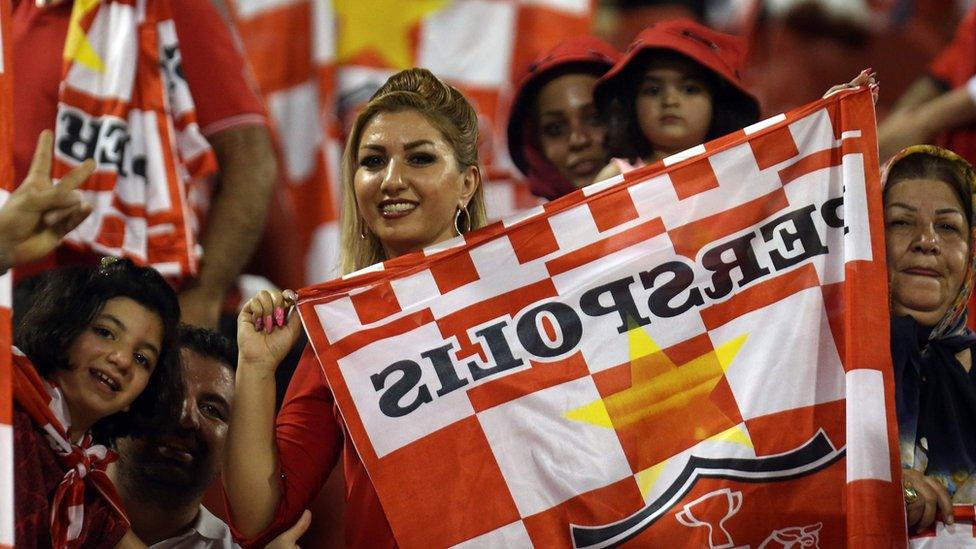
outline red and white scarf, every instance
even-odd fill
[[[199,129],[190,90],[182,74],[182,61],[169,0],[74,0],[66,43],[57,117],[54,176],[59,177],[89,157],[97,160],[97,171],[81,188],[95,209],[88,219],[65,239],[70,246],[104,255],[125,256],[140,264],[151,265],[168,277],[180,278],[196,274],[200,254],[193,228],[196,224],[187,200],[187,185],[191,178],[203,178],[217,169],[214,153]]]
[[[83,528],[86,483],[97,489],[109,505],[122,517],[126,517],[118,495],[112,482],[105,472],[108,465],[118,457],[104,446],[93,444],[91,435],[86,433],[76,445],[68,440],[67,429],[70,423],[60,391],[39,375],[28,358],[14,347],[13,352],[13,384],[14,400],[29,416],[34,424],[42,431],[66,471],[52,498],[50,523],[52,544],[56,548],[79,548],[85,539]]]

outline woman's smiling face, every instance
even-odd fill
[[[892,314],[901,316],[910,315],[923,326],[934,326],[948,310],[961,288],[969,260],[970,228],[962,203],[949,183],[933,179],[907,179],[895,182],[887,191],[885,201],[885,233]]]
[[[458,207],[467,204],[480,182],[477,167],[471,166],[460,169],[452,146],[442,134],[425,116],[414,110],[377,113],[364,127],[357,150],[357,165],[353,182],[359,213],[370,231],[378,237],[388,258],[419,250],[455,236],[454,219]]]

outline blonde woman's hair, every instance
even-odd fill
[[[340,169],[340,176],[343,192],[341,216],[341,245],[340,264],[343,275],[387,259],[379,239],[370,231],[366,231],[366,238],[361,237],[363,228],[356,201],[353,183],[358,164],[358,149],[364,128],[375,115],[382,112],[417,111],[437,128],[453,149],[460,172],[472,166],[478,169],[478,120],[476,111],[458,90],[440,80],[426,69],[414,68],[402,71],[390,77],[373,96],[357,117],[347,140]],[[483,189],[480,184],[467,205],[471,230],[486,225],[486,212]]]

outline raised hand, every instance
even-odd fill
[[[0,270],[38,259],[53,250],[65,235],[79,225],[92,211],[91,205],[83,201],[81,193],[76,190],[94,171],[95,163],[89,159],[66,174],[56,186],[51,178],[53,133],[46,129],[39,137],[28,175],[18,188],[13,192],[0,210]]]
[[[278,536],[267,545],[266,548],[275,549],[291,549],[299,547],[297,542],[307,530],[311,523],[311,514],[309,510],[305,510],[297,522],[290,528]]]
[[[239,353],[239,368],[244,364],[267,371],[273,371],[289,351],[301,333],[302,327],[297,314],[292,312],[298,298],[292,290],[276,291],[262,290],[246,303],[238,317],[237,334]]]
[[[829,97],[832,94],[845,89],[856,88],[863,86],[867,86],[871,89],[873,101],[877,104],[878,96],[878,81],[877,74],[870,68],[864,70],[850,82],[833,86],[823,95],[823,98]]]

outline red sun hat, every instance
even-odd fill
[[[536,195],[551,199],[575,190],[571,182],[566,180],[533,144],[529,131],[528,120],[536,95],[543,86],[558,76],[571,73],[585,73],[601,76],[619,61],[621,54],[609,44],[594,36],[579,36],[563,41],[530,64],[520,80],[511,107],[507,128],[508,147],[510,156],[521,172],[527,176],[531,191]]]
[[[657,23],[643,30],[628,47],[623,57],[598,82],[594,90],[594,98],[600,108],[605,108],[611,98],[617,94],[624,83],[626,72],[635,65],[634,61],[643,53],[650,50],[666,50],[682,54],[705,67],[740,93],[755,106],[755,112],[759,113],[759,101],[743,84],[740,73],[743,67],[746,44],[741,37],[719,32],[690,19],[681,18]]]

